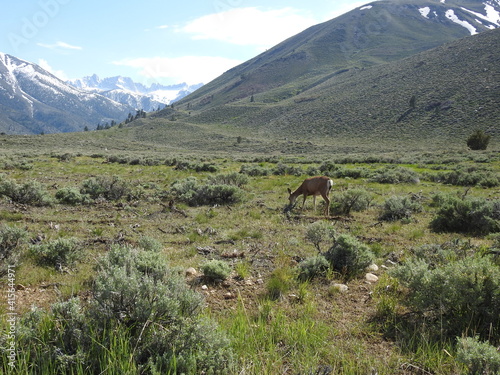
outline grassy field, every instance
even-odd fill
[[[11,275],[15,291],[3,294],[0,308],[2,331],[10,332],[9,313],[17,314],[17,334],[13,342],[5,334],[0,341],[3,348],[16,343],[15,368],[9,366],[8,350],[1,351],[3,374],[82,373],[132,374],[156,372],[140,355],[143,343],[170,325],[150,316],[143,325],[122,316],[109,318],[113,323],[110,330],[94,328],[87,314],[76,335],[74,315],[61,313],[60,302],[77,301],[83,315],[94,311],[93,300],[105,292],[98,292],[105,258],[124,248],[152,248],[196,295],[202,295],[205,301],[195,318],[216,324],[215,332],[224,337],[224,348],[217,351],[223,359],[207,371],[200,356],[186,366],[178,353],[160,373],[180,373],[184,364],[186,373],[285,374],[452,374],[473,372],[472,359],[466,361],[456,338],[476,336],[497,346],[500,342],[498,319],[477,321],[453,309],[437,312],[419,306],[413,285],[405,281],[404,271],[428,273],[471,259],[489,262],[492,285],[497,285],[499,236],[500,160],[497,152],[416,152],[409,154],[345,154],[309,156],[266,156],[251,154],[201,156],[163,149],[135,150],[133,145],[119,153],[120,140],[112,146],[115,152],[41,152],[28,156],[26,152],[8,151],[0,160],[0,212],[2,236],[2,261],[16,271],[2,269],[1,289],[9,291]],[[364,269],[351,273],[349,263],[344,269],[311,267],[309,277],[300,277],[306,261],[337,247],[343,237],[370,252],[378,281],[366,281]],[[305,211],[287,209],[287,188],[296,188],[308,175],[327,174],[334,180],[332,217],[323,218],[321,198],[315,213],[309,197]],[[436,220],[443,208],[438,193],[464,201],[497,202],[487,218],[467,217],[466,230],[437,227]],[[405,269],[426,245],[438,249],[426,272]],[[490,289],[489,302],[468,306],[495,313],[500,308],[499,292]],[[213,259],[227,264],[231,273],[209,278],[208,265]],[[23,231],[10,248],[6,228]],[[443,284],[456,282],[456,288],[466,288],[467,282],[441,280]],[[44,310],[34,324],[33,310],[35,306]],[[58,253],[54,244],[74,241]],[[196,334],[202,335],[205,326],[197,320]],[[92,365],[91,355],[104,348]],[[197,351],[208,350],[201,339]],[[493,359],[485,371],[495,371]],[[484,220],[475,229],[472,220]],[[32,327],[32,336],[26,333],[26,327]],[[144,353],[154,353],[151,345]],[[439,258],[446,251],[446,262]]]

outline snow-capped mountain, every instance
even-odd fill
[[[72,85],[77,88],[92,92],[98,93],[111,99],[138,109],[142,109],[148,112],[156,110],[174,102],[182,98],[202,86],[202,84],[190,85],[184,83],[166,86],[155,83],[148,87],[140,83],[134,82],[131,78],[127,77],[118,76],[100,79],[96,74],[82,78],[68,81]]]
[[[113,121],[119,122],[125,119],[133,108],[117,102],[103,96],[76,88],[59,79],[39,66],[4,53],[0,53],[0,131],[10,134],[28,134],[81,131],[87,128],[94,129],[98,123],[103,123]]]

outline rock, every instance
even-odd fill
[[[333,284],[333,288],[337,290],[342,293],[344,293],[348,291],[348,286],[344,284],[339,284],[335,283],[337,284]]]
[[[187,270],[186,268],[185,275],[189,277],[192,276],[197,276],[197,272],[195,268],[191,267],[190,266]]]
[[[368,273],[365,275],[365,279],[369,282],[377,282],[379,278],[375,275],[372,273]]]
[[[264,284],[264,283],[263,279],[258,279],[257,278],[256,283],[260,285]]]
[[[228,292],[224,294],[224,298],[227,299],[233,299],[237,297],[230,292]]]
[[[376,272],[380,269],[379,268],[376,264],[373,264],[369,265],[366,269],[367,272]]]

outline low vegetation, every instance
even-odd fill
[[[8,311],[17,313],[15,367],[10,367],[9,351],[1,351],[0,372],[8,374],[88,374],[105,372],[111,374],[271,374],[282,373],[305,374],[498,374],[500,363],[496,349],[500,344],[500,198],[498,190],[500,163],[497,152],[469,151],[461,153],[423,153],[407,155],[367,154],[312,156],[241,155],[237,157],[170,155],[152,152],[141,156],[111,156],[98,153],[59,157],[42,153],[31,156],[4,156],[0,172],[0,232],[1,288],[8,290],[9,277],[15,277],[15,304],[0,304],[0,324],[4,333],[10,330]],[[309,197],[304,211],[287,209],[287,188],[296,188],[308,175],[327,174],[336,183],[331,193],[331,217],[323,217],[324,202],[320,199],[315,213]],[[13,338],[2,334],[0,348],[10,347]]]

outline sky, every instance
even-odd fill
[[[329,20],[371,1],[341,0],[272,0],[181,0],[176,2],[163,0],[120,1],[113,0],[23,0],[9,2],[8,7],[4,6],[0,16],[0,51],[37,64],[64,80],[80,78],[96,74],[102,78],[121,75],[145,84],[207,83],[231,68],[253,57],[313,25]]]

